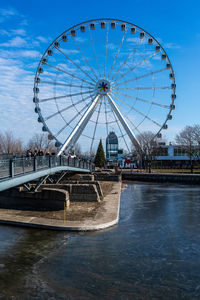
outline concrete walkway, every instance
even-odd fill
[[[107,195],[102,202],[103,208],[103,213],[99,213],[97,212],[96,216],[92,219],[90,218],[82,221],[78,221],[59,220],[51,218],[40,217],[32,216],[23,216],[21,211],[12,210],[4,209],[0,209],[0,223],[13,225],[20,226],[40,228],[57,230],[76,231],[93,231],[107,228],[112,226],[118,223],[119,217],[120,202],[121,188],[121,182],[116,182],[113,184],[113,188],[110,194]]]

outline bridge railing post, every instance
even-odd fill
[[[49,156],[49,168],[53,167],[52,166],[52,158],[50,154]]]
[[[60,154],[60,158],[59,156],[60,160],[59,163],[61,167],[62,163],[62,156]]]
[[[24,175],[25,172],[25,157],[23,155],[22,160],[22,171]]]
[[[9,171],[10,177],[12,177],[13,179],[14,175],[14,163],[13,159],[10,159],[9,164]]]
[[[37,170],[37,157],[35,156],[33,160],[33,171],[36,172]]]

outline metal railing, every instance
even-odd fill
[[[94,170],[94,164],[91,162],[87,160],[77,158],[73,158],[64,156],[45,155],[47,156],[26,157],[20,158],[15,158],[3,160],[0,160],[0,180],[4,180],[7,178],[11,178],[28,173],[36,172],[45,169],[62,166],[67,166],[75,168],[80,169],[84,169],[88,170],[91,172],[95,171]]]

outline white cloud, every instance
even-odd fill
[[[23,19],[19,25],[22,26],[27,26],[28,25],[28,21],[25,19]]]
[[[13,32],[12,33],[16,35],[26,36],[24,35],[26,35],[26,31],[23,29],[15,29],[11,31]]]
[[[3,8],[1,9],[0,10],[0,23],[2,23],[11,17],[12,17],[18,14],[16,10],[12,8],[7,9]]]
[[[7,30],[1,29],[0,31],[0,35],[4,35],[9,36],[10,34]]]
[[[127,40],[126,41],[130,43],[137,44],[138,44],[142,41],[141,40],[139,37],[136,37],[132,38],[127,38]]]
[[[111,50],[117,49],[117,46],[113,43],[108,43],[107,48]]]
[[[76,37],[76,41],[82,43],[86,41],[86,39],[81,37]]]
[[[75,54],[79,53],[79,51],[74,49],[62,49],[63,52],[67,55],[71,54]]]
[[[40,42],[45,43],[46,43],[50,40],[48,38],[40,36],[37,37],[37,38]]]
[[[37,59],[38,62],[41,57],[41,53],[39,51],[26,49],[22,50],[21,49],[13,50],[4,50],[0,49],[0,57],[6,59],[13,59],[11,58],[21,59],[19,60],[14,61],[18,64],[18,63],[23,64],[23,59],[26,58]],[[32,60],[31,65],[33,65],[33,61]],[[27,67],[27,64],[26,65]]]
[[[162,39],[161,38],[157,38],[157,41],[162,45],[164,49],[180,49],[181,47],[181,46],[176,44],[176,43],[171,42],[167,43],[164,43]]]
[[[34,73],[31,71],[25,69],[23,64],[20,60],[14,59],[7,59],[0,57],[0,88],[1,92],[0,97],[0,109],[2,116],[1,130],[10,130],[19,137],[20,134],[23,138],[28,139],[29,135],[32,135],[39,127],[34,116],[34,106],[32,102],[33,92],[33,87]]]
[[[19,53],[21,57],[34,58],[38,58],[38,60],[41,56],[41,53],[35,50],[23,50],[19,52]]]
[[[17,13],[16,10],[12,9],[13,8],[7,9],[3,9],[5,8],[1,9],[0,10],[0,15],[3,16],[7,16],[5,17],[10,16],[12,16],[16,14]]]
[[[27,41],[23,38],[19,37],[21,36],[17,36],[13,38],[12,39],[5,43],[0,44],[0,46],[5,47],[23,47],[27,46]]]
[[[19,35],[24,36],[26,35],[26,31],[23,29],[14,29],[10,31],[4,30],[6,29],[1,29],[0,31],[0,35],[6,36]]]
[[[165,43],[164,46],[164,48],[169,49],[179,49],[182,48],[178,45],[174,43]]]

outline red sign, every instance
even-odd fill
[[[131,160],[130,159],[126,159],[125,162],[126,164],[130,164],[131,162]]]

